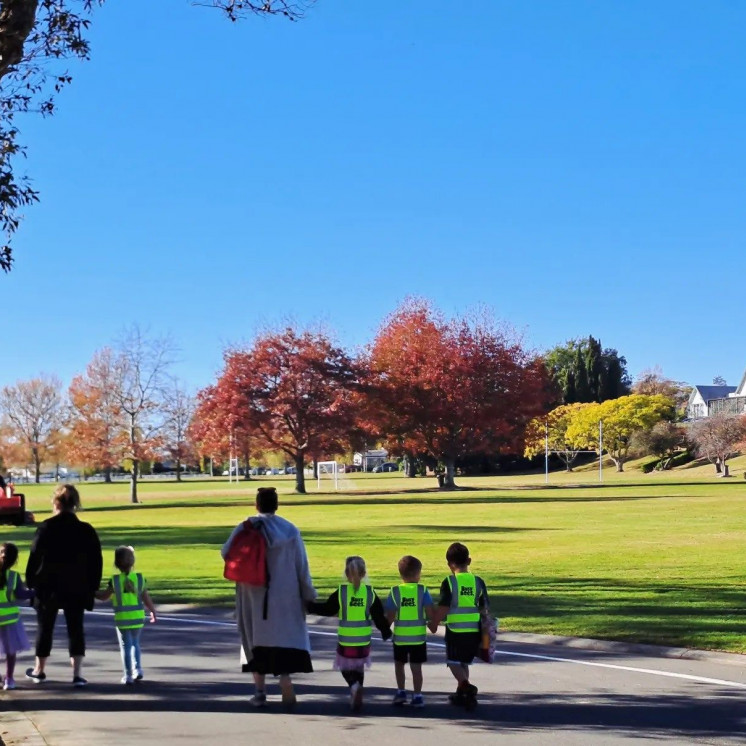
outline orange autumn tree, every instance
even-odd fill
[[[76,376],[71,382],[68,392],[70,407],[67,424],[68,432],[66,452],[71,462],[102,469],[106,483],[111,482],[111,471],[120,464],[126,437],[121,419],[121,410],[114,395],[116,376],[114,355],[108,347],[94,353],[84,374]]]
[[[488,315],[446,319],[425,300],[409,299],[383,323],[370,349],[372,411],[379,420],[379,430],[399,440],[405,450],[424,451],[445,465],[443,488],[453,489],[456,459],[473,454],[490,454],[507,449],[520,450],[527,422],[546,411],[549,387],[546,371],[540,359],[531,354],[509,330],[498,327]]]
[[[226,351],[224,358],[224,369],[215,388],[218,399],[225,404],[225,408],[240,418],[246,417],[261,446],[271,450],[284,452],[296,467],[296,492],[305,494],[304,468],[307,457],[319,455],[322,448],[334,453],[339,451],[355,423],[355,407],[349,393],[359,387],[359,372],[350,357],[323,332],[296,329],[289,327],[280,332],[269,332],[259,336],[249,348]]]
[[[241,406],[241,401],[234,401],[232,392],[226,391],[225,382],[221,379],[218,383],[202,389],[197,396],[195,410],[189,428],[189,437],[202,457],[208,457],[213,461],[227,461],[232,454],[238,454],[243,458],[245,470],[245,478],[250,479],[250,459],[253,447],[253,438],[247,408]]]

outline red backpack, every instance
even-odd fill
[[[224,577],[229,580],[259,587],[269,587],[269,576],[267,568],[267,540],[260,524],[254,525],[248,518],[232,541],[225,559]]]

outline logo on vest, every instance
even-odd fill
[[[461,587],[459,595],[462,596],[469,596],[473,597],[474,595],[474,589],[471,587]]]
[[[415,607],[416,605],[416,600],[412,598],[403,598],[401,601],[401,606],[404,607]]]
[[[365,603],[364,599],[358,598],[354,598],[354,597],[350,599],[350,607],[364,607]]]

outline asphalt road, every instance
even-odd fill
[[[248,705],[251,676],[239,672],[236,627],[224,613],[164,613],[159,623],[144,630],[143,657],[146,680],[133,688],[121,685],[118,649],[110,613],[98,612],[87,617],[89,651],[85,673],[91,684],[84,691],[71,688],[62,618],[45,685],[35,685],[22,677],[32,658],[28,653],[18,662],[18,690],[1,693],[0,731],[7,746],[69,746],[139,744],[166,746],[173,744],[296,744],[403,743],[407,746],[460,743],[523,744],[638,744],[660,741],[676,744],[746,744],[746,663],[739,655],[698,661],[636,654],[616,648],[607,651],[502,640],[498,661],[493,665],[475,664],[471,680],[480,688],[480,706],[471,714],[447,704],[447,695],[455,686],[443,662],[442,640],[433,637],[425,673],[426,708],[419,710],[392,707],[393,673],[389,643],[374,643],[373,667],[366,675],[366,699],[363,713],[351,715],[342,676],[331,670],[335,637],[334,626],[312,625],[315,673],[297,678],[298,705],[293,713],[283,711],[275,688],[269,688],[270,707],[256,711]],[[24,615],[30,636],[34,630],[33,615]]]

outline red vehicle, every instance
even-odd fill
[[[12,484],[8,484],[5,490],[0,490],[0,523],[8,523],[19,526],[24,524],[26,519],[25,500],[25,495],[20,493],[16,493]]]

